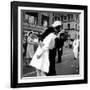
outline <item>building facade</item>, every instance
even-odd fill
[[[80,20],[79,19],[80,13],[65,12],[52,12],[38,11],[22,11],[22,28],[24,32],[27,32],[33,30],[34,32],[38,32],[41,33],[49,26],[51,26],[54,21],[58,20],[62,21],[62,25],[63,29],[67,31],[72,33],[73,32],[78,32],[80,28]]]

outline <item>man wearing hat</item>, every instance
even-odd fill
[[[62,26],[61,21],[55,21],[52,25],[52,27],[54,30],[57,36],[55,40],[55,47],[54,48],[49,50],[49,56],[50,64],[48,76],[49,74],[51,76],[52,75],[56,75],[55,62],[57,61],[55,60],[57,49],[57,38],[59,38],[60,34],[64,32],[62,31],[61,30]],[[59,34],[58,35],[58,33],[59,33]]]

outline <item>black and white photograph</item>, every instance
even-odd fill
[[[16,52],[18,52],[16,65],[17,69],[16,71],[17,73],[17,82],[22,84],[22,83],[26,84],[27,83],[41,83],[46,82],[46,83],[59,81],[62,82],[66,81],[71,81],[78,80],[79,82],[85,79],[85,63],[87,64],[84,59],[85,59],[85,55],[86,49],[85,51],[86,46],[84,45],[85,41],[84,40],[86,36],[85,31],[85,18],[86,16],[85,11],[82,7],[84,6],[81,6],[81,9],[77,9],[68,8],[68,5],[66,6],[67,8],[63,8],[62,5],[61,8],[54,8],[52,4],[50,5],[46,5],[44,4],[40,6],[42,7],[39,7],[39,4],[35,4],[35,5],[31,3],[31,6],[24,6],[23,8],[23,4],[17,4],[17,13],[16,17],[18,17],[17,20],[13,25],[17,22],[17,25],[16,23],[17,28],[16,28],[18,33],[16,35],[16,39],[14,34],[14,40],[16,40],[18,42],[16,46],[18,47]],[[15,26],[12,26],[13,29]],[[13,14],[15,14],[13,10]],[[11,69],[14,70],[15,68]],[[15,62],[14,60],[13,63]],[[52,84],[53,85],[56,83]],[[30,85],[25,85],[28,86]]]
[[[45,11],[38,11],[26,10],[22,10],[21,13],[21,25],[22,39],[21,37],[22,43],[21,42],[22,48],[22,54],[23,56],[21,60],[22,64],[22,68],[21,66],[22,72],[22,78],[25,77],[30,77],[47,76],[66,75],[78,75],[80,72],[79,61],[81,60],[79,59],[80,53],[80,14],[82,13],[76,12],[63,12]]]

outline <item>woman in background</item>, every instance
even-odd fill
[[[33,34],[31,31],[28,35],[27,40],[27,46],[26,53],[26,57],[27,59],[26,64],[30,64],[29,63],[32,58],[34,54],[34,48],[32,36]]]
[[[78,51],[79,43],[78,34],[77,36],[76,34],[75,39],[73,43],[73,47],[74,59],[76,60],[78,57]]]

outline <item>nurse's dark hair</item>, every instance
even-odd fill
[[[28,35],[29,37],[31,33],[32,35],[32,31],[31,32],[30,31]]]

